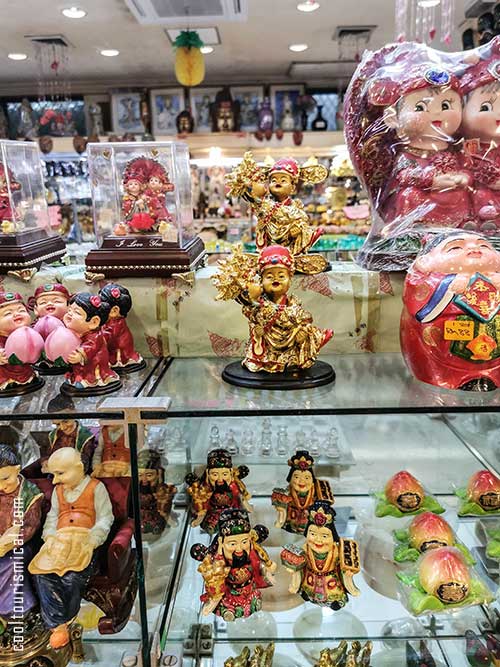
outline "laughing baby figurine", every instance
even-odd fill
[[[333,336],[333,329],[321,329],[313,325],[312,315],[304,310],[297,298],[289,294],[294,267],[294,258],[288,249],[282,246],[269,246],[260,252],[257,267],[253,264],[254,260],[237,249],[230,258],[219,262],[220,270],[213,281],[218,289],[218,299],[234,299],[242,305],[243,312],[249,323],[250,337],[246,347],[246,354],[242,364],[250,373],[283,374],[290,370],[291,374],[313,368],[320,350]],[[226,381],[238,384],[237,367],[231,364],[222,375]],[[333,369],[327,364],[322,365],[327,368],[324,384],[334,379]],[[261,374],[259,380],[263,389],[267,382],[265,375]],[[285,384],[299,376],[288,377],[279,376]],[[306,387],[302,379],[296,386]],[[246,378],[251,384],[242,386],[254,386],[251,378]]]
[[[64,285],[58,283],[41,285],[37,288],[33,297],[33,308],[36,319],[32,326],[45,340],[54,329],[64,325],[62,323],[65,313],[67,312],[71,295]],[[46,358],[40,361],[35,367],[40,373],[49,375],[56,374],[63,374],[68,370],[67,365],[62,363],[56,364]]]
[[[111,308],[107,322],[101,328],[108,347],[110,364],[113,369],[119,373],[128,373],[140,370],[145,367],[145,362],[141,355],[135,350],[133,337],[127,324],[126,318],[133,305],[129,291],[123,286],[116,284],[107,284],[99,292],[100,297],[109,303]]]
[[[500,255],[485,237],[469,232],[456,232],[435,237],[426,244],[407,274],[403,296],[404,307],[401,319],[401,348],[407,365],[417,379],[443,388],[473,391],[488,391],[500,387]]]
[[[121,388],[121,382],[118,375],[110,366],[109,356],[105,337],[102,331],[102,326],[107,322],[111,308],[109,303],[97,295],[83,292],[74,295],[71,299],[69,308],[63,319],[66,327],[80,338],[80,345],[66,357],[72,369],[66,374],[66,380],[60,389],[64,393],[74,395],[98,395],[110,393]]]

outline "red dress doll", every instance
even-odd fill
[[[170,182],[165,168],[157,162],[151,160],[148,171],[148,179],[145,191],[152,217],[154,218],[157,224],[163,221],[170,222],[174,219],[166,208],[165,199],[166,192],[172,192],[176,187]]]

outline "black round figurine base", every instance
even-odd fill
[[[41,363],[34,364],[33,367],[40,375],[52,376],[63,375],[70,370],[70,366],[59,366],[48,364],[45,362],[39,362]]]
[[[335,381],[335,372],[331,365],[322,361],[316,361],[311,368],[288,370],[282,373],[269,373],[265,371],[253,372],[244,367],[240,360],[227,365],[222,373],[222,379],[229,384],[242,387],[265,390],[293,390],[313,388],[329,384]]]
[[[95,396],[100,396],[109,394],[119,390],[122,386],[121,380],[116,380],[105,385],[98,387],[93,387],[77,388],[67,382],[63,383],[60,389],[60,393],[70,396],[82,397]]]
[[[125,375],[142,370],[146,367],[146,362],[143,358],[141,361],[133,364],[129,364],[125,366],[113,366],[111,367],[114,371],[120,375]]]
[[[9,387],[0,391],[0,398],[6,397],[10,397],[23,395],[31,393],[41,388],[45,383],[44,379],[39,376],[35,376],[32,381],[26,384],[21,384]]]

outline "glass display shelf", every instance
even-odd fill
[[[218,358],[175,358],[154,389],[154,396],[172,396],[172,408],[169,413],[169,417],[206,417],[212,415],[235,417],[256,414],[262,415],[345,414],[448,412],[483,412],[500,410],[500,391],[482,393],[444,390],[420,382],[411,377],[400,354],[365,354],[325,355],[320,359],[331,364],[336,372],[336,382],[323,387],[304,390],[275,391],[246,389],[229,385],[222,380],[221,373],[230,360]]]

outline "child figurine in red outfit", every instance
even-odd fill
[[[34,294],[34,312],[37,319],[41,318],[48,315],[55,317],[61,321],[68,309],[68,305],[71,295],[65,286],[58,283],[41,285],[37,288]]]
[[[66,380],[60,390],[64,393],[75,395],[97,395],[110,393],[121,388],[121,382],[116,372],[110,367],[109,356],[105,337],[102,331],[102,326],[107,322],[111,308],[108,302],[104,300],[98,295],[83,292],[75,295],[71,298],[69,308],[63,319],[65,325],[82,339],[80,346],[68,356],[68,361],[72,367],[66,375]]]
[[[7,176],[4,167],[1,163],[0,166],[0,216],[1,230],[6,233],[11,233],[16,231],[15,218],[15,214],[12,208],[12,200],[10,195],[9,197],[9,190],[11,195],[15,192],[21,190],[21,185],[14,177],[13,173],[9,169]]]
[[[102,332],[105,338],[108,348],[110,364],[113,369],[119,373],[130,373],[144,368],[145,362],[141,355],[135,350],[133,337],[127,324],[126,318],[132,306],[132,301],[129,291],[121,285],[110,283],[103,287],[99,293],[100,297],[108,303],[111,307],[108,320],[102,327]]]

